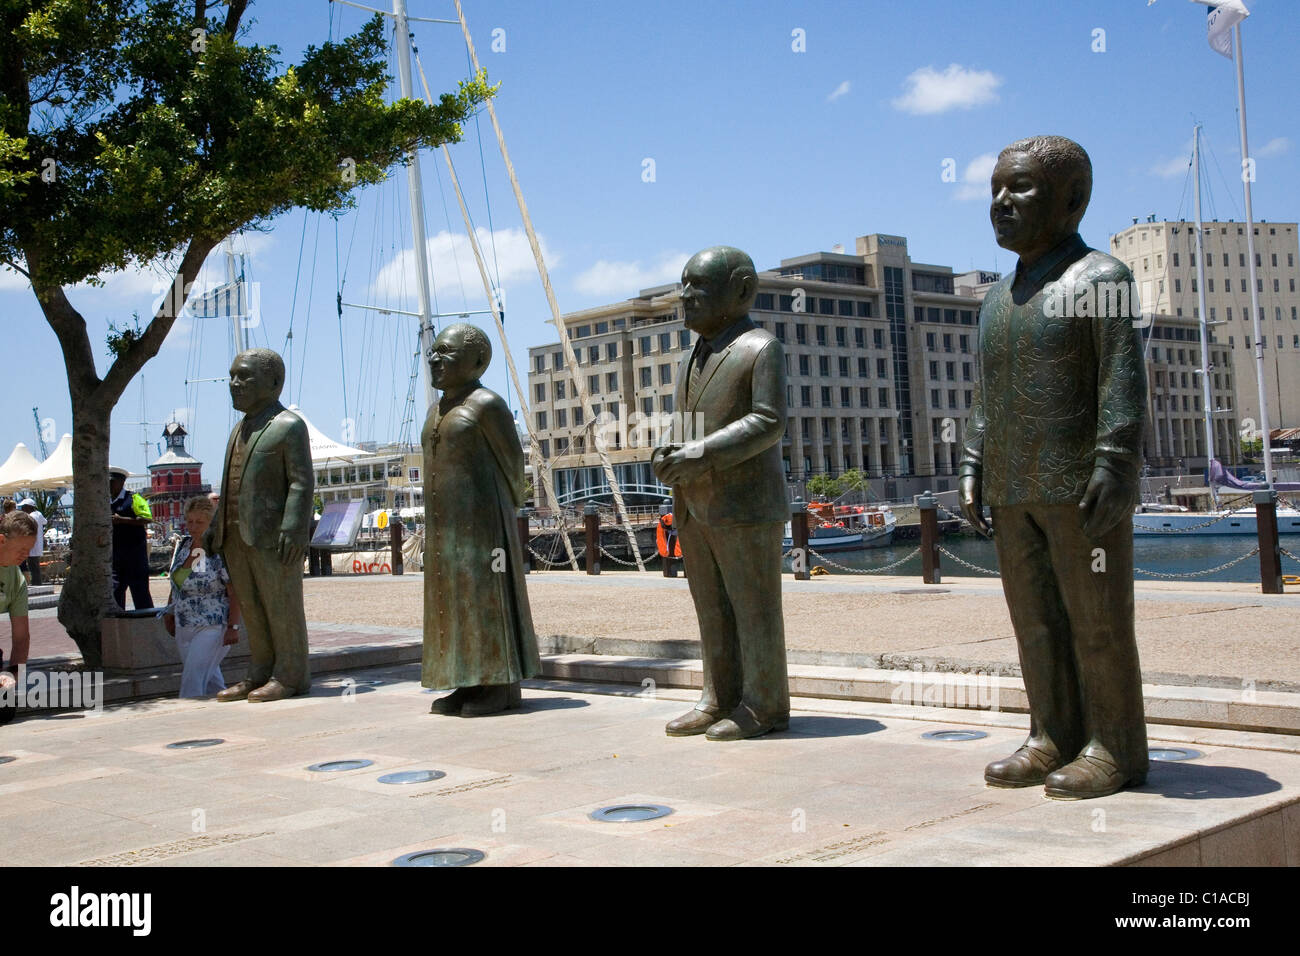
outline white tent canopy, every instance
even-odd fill
[[[349,462],[356,458],[369,456],[368,452],[342,444],[330,438],[316,428],[298,406],[292,404],[288,409],[300,417],[307,426],[310,439],[310,446],[313,463],[319,463],[335,460]]]
[[[25,487],[24,478],[40,465],[23,442],[16,445],[8,458],[0,468],[0,494],[7,494]]]
[[[71,485],[73,481],[72,452],[72,435],[64,433],[58,445],[45,461],[40,463],[26,475],[23,484],[30,489],[52,490],[57,488]]]

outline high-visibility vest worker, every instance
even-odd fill
[[[679,537],[673,525],[673,518],[671,513],[661,516],[657,525],[656,538],[658,555],[662,558],[668,557],[670,546],[672,549],[672,557],[681,559],[682,555]]]

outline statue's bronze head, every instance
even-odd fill
[[[741,250],[727,246],[715,246],[695,254],[683,269],[681,298],[685,324],[688,329],[710,339],[748,312],[757,294],[757,274],[751,258]]]
[[[1037,136],[1016,141],[1001,151],[991,179],[992,198],[990,216],[999,245],[1019,254],[1024,261],[1032,262],[1077,231],[1089,201],[1092,184],[1092,169],[1088,155],[1076,142],[1060,136]]]
[[[430,348],[427,356],[430,370],[430,379],[435,388],[445,391],[453,390],[478,380],[490,364],[492,352],[490,341],[482,329],[468,323],[457,323],[446,327],[441,331]]]
[[[246,414],[256,413],[278,399],[282,391],[286,376],[284,362],[277,353],[269,349],[256,348],[243,351],[235,357],[230,370],[229,388],[234,408]]]

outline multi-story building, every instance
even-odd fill
[[[313,464],[315,471],[315,493],[323,503],[334,501],[366,500],[366,511],[380,509],[397,509],[422,506],[421,451],[405,443],[378,445],[372,442],[363,442],[357,447],[366,454],[346,459],[317,460]]]
[[[190,455],[186,450],[184,442],[187,432],[178,422],[166,424],[163,435],[167,448],[158,459],[148,466],[150,476],[147,489],[139,489],[148,502],[155,521],[173,530],[182,530],[184,523],[184,506],[191,497],[211,493],[211,485],[203,482],[201,474],[202,463]]]
[[[1300,426],[1300,250],[1297,246],[1297,223],[1260,222],[1253,226],[1259,315],[1264,359],[1264,390],[1271,428]],[[1235,419],[1245,427],[1260,425],[1257,369],[1255,359],[1246,227],[1242,222],[1216,220],[1202,223],[1206,282],[1205,295],[1212,345],[1224,345],[1232,357],[1232,373],[1215,372],[1232,375],[1236,400]],[[1195,224],[1184,221],[1157,221],[1152,217],[1111,236],[1110,253],[1127,263],[1137,283],[1144,312],[1199,320]],[[1225,445],[1215,444],[1221,460],[1227,461],[1226,447],[1238,448],[1236,437],[1228,436]]]
[[[786,472],[792,482],[856,468],[881,481],[877,493],[889,497],[952,488],[975,383],[976,317],[983,292],[999,276],[981,271],[958,276],[948,267],[911,262],[904,237],[874,234],[857,238],[856,254],[820,252],[783,260],[778,268],[761,272],[751,319],[783,341],[787,366],[787,429],[781,445]],[[612,464],[628,505],[657,502],[668,492],[654,477],[649,465],[652,438],[637,426],[653,416],[671,415],[677,369],[693,342],[679,309],[680,284],[648,288],[630,300],[569,314],[564,318],[595,413],[621,421],[621,428],[603,428]],[[596,422],[586,419],[558,343],[531,347],[529,381],[533,430],[553,471],[556,497],[565,506],[609,493],[594,445]]]
[[[1144,463],[1150,474],[1178,474],[1206,468],[1204,401],[1201,380],[1201,336],[1198,317],[1155,315],[1143,334],[1147,373],[1147,427],[1143,436]],[[1232,349],[1221,340],[1210,343],[1212,417],[1215,453],[1224,465],[1239,463],[1237,392]]]

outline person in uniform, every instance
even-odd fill
[[[268,349],[249,349],[236,356],[230,371],[230,391],[234,407],[246,414],[230,435],[217,511],[207,535],[208,551],[223,556],[234,591],[238,596],[250,647],[249,677],[217,693],[219,701],[269,702],[309,691],[308,640],[303,601],[303,562],[313,510],[314,478],[308,429],[304,421],[279,402],[286,371],[280,355]]]
[[[504,400],[479,382],[491,360],[491,345],[484,331],[470,324],[454,324],[441,331],[427,354],[432,384],[443,394],[430,409],[422,433],[426,521],[422,686],[454,691],[432,703],[432,712],[446,715],[481,716],[520,706],[520,681],[542,673],[529,604],[514,514],[525,502],[524,456],[513,418]]]
[[[703,660],[703,691],[696,708],[666,724],[669,736],[704,734],[711,740],[738,740],[788,728],[790,707],[781,595],[783,529],[789,514],[780,444],[787,423],[784,354],[780,342],[747,317],[757,291],[757,277],[751,258],[738,248],[719,246],[695,254],[683,269],[681,299],[686,327],[699,336],[679,369],[668,441],[652,452],[653,472],[673,490],[673,513],[700,630]]]
[[[959,497],[964,515],[979,532],[995,535],[1002,582],[1016,638],[1031,718],[1029,738],[1015,754],[987,766],[984,779],[992,787],[1044,786],[1046,796],[1062,799],[1097,798],[1146,781],[1148,755],[1134,617],[1132,510],[1137,502],[1145,406],[1145,376],[1134,302],[1123,307],[1117,291],[1129,292],[1133,277],[1123,262],[1086,246],[1077,231],[1090,197],[1093,170],[1086,152],[1070,139],[1047,135],[1018,141],[1002,150],[992,175],[991,217],[998,244],[1020,255],[1015,271],[990,289],[980,309],[977,357],[980,371],[959,470]],[[992,506],[992,530],[983,516],[983,505]]]
[[[152,513],[147,502],[141,495],[124,489],[128,472],[124,469],[111,467],[109,488],[111,497],[110,507],[112,526],[112,589],[116,604],[125,610],[126,593],[129,588],[134,606],[137,610],[155,607],[149,589],[149,555],[147,529],[152,520]]]

